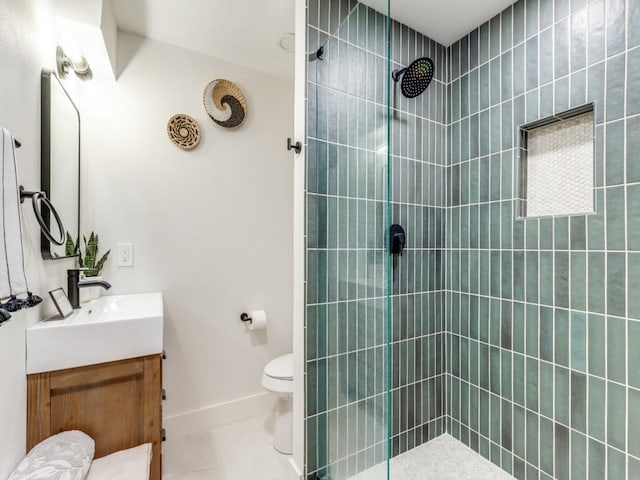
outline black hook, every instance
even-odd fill
[[[295,150],[296,154],[300,154],[302,149],[302,145],[299,141],[294,144],[292,143],[292,139],[288,137],[287,142],[287,150],[292,151],[290,150]]]

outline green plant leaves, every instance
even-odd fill
[[[74,242],[74,241],[70,233],[67,230],[66,234],[65,251],[65,256],[76,256],[79,252],[79,241]],[[54,254],[55,257],[59,257],[60,255]]]
[[[83,237],[85,252],[83,257],[81,250],[79,253],[79,264],[81,268],[86,268],[93,269],[85,272],[85,277],[92,277],[100,275],[101,272],[110,254],[110,249],[98,260],[98,244],[99,242],[98,235],[91,231],[88,241],[85,235]]]
[[[100,259],[97,263],[96,262],[95,269],[96,274],[97,276],[102,269],[103,269],[104,265],[107,260],[110,253],[109,249]]]

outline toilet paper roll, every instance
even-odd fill
[[[265,311],[261,310],[251,311],[250,316],[252,320],[248,325],[248,328],[253,331],[254,330],[261,330],[266,329],[267,323],[267,317]]]

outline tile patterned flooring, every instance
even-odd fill
[[[271,445],[272,416],[265,416],[216,428],[212,430],[175,439],[169,437],[163,445],[163,480],[242,480],[250,478],[259,478],[265,480],[281,480],[286,479],[290,467],[288,463],[289,457],[278,453]]]
[[[163,444],[163,480],[243,480],[249,478],[259,478],[265,480],[285,480],[289,471],[288,456],[280,454],[274,450],[271,444],[272,416],[267,416],[232,424],[201,433],[174,439],[170,438]],[[391,480],[514,480],[511,476],[449,435],[445,434],[391,460]],[[385,465],[381,464],[354,477],[350,480],[366,480],[383,479],[385,475]]]

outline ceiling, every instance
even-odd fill
[[[391,17],[446,46],[450,45],[512,4],[516,0],[390,0]],[[361,2],[383,13],[387,12],[387,0],[361,0]]]
[[[119,29],[141,35],[151,39],[171,44],[245,66],[283,78],[293,78],[294,58],[293,53],[282,50],[277,44],[281,34],[294,32],[294,0],[112,0]]]
[[[112,0],[119,29],[239,64],[283,78],[293,78],[294,59],[292,53],[282,50],[277,44],[282,34],[294,32],[294,0]],[[392,17],[437,41],[448,46],[510,5],[514,0],[390,0]],[[366,4],[382,12],[386,11],[387,0],[361,0]]]

